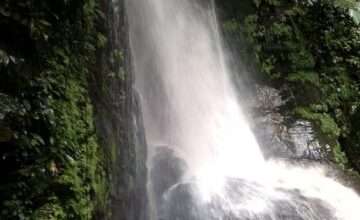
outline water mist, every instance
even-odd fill
[[[226,65],[213,2],[190,0],[127,0],[127,6],[133,67],[136,87],[141,96],[147,140],[150,146],[148,164],[150,170],[149,181],[149,189],[153,211],[152,219],[259,219],[270,220],[281,219],[304,220],[360,220],[360,212],[356,207],[360,200],[356,193],[326,176],[322,168],[308,168],[292,167],[283,163],[265,161],[263,156],[242,112],[236,89],[231,81],[229,71]]]

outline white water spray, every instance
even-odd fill
[[[355,209],[354,204],[360,204],[360,199],[353,191],[326,177],[321,169],[311,169],[293,168],[283,164],[266,162],[241,110],[237,97],[235,88],[231,81],[229,72],[226,66],[213,4],[205,1],[179,0],[127,0],[127,6],[130,29],[130,37],[136,86],[141,94],[147,140],[151,146],[150,151],[149,166],[154,167],[157,146],[165,146],[171,149],[176,158],[185,161],[186,167],[180,178],[175,178],[173,172],[164,172],[165,166],[152,171],[153,176],[160,176],[164,179],[156,191],[158,198],[154,200],[158,210],[154,218],[166,219],[166,212],[170,212],[173,220],[176,213],[175,208],[169,204],[180,188],[186,185],[194,185],[187,188],[191,195],[194,206],[205,207],[207,211],[197,212],[193,218],[184,213],[178,219],[307,219],[327,219],[360,220],[360,212]],[[179,212],[191,212],[186,208]],[[167,165],[174,169],[171,161]],[[282,209],[288,210],[283,214]],[[171,184],[172,178],[175,182]],[[181,203],[186,201],[176,201]]]

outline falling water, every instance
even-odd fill
[[[225,61],[213,3],[208,1],[192,0],[128,0],[127,5],[133,66],[136,87],[141,95],[146,135],[150,147],[148,165],[150,169],[149,182],[149,190],[153,209],[152,218],[168,220],[207,219],[256,219],[273,220],[277,219],[306,220],[360,220],[360,212],[356,207],[360,200],[356,193],[326,176],[324,169],[318,167],[308,168],[292,167],[283,163],[269,162],[265,160],[243,114]]]

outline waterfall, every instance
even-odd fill
[[[266,161],[242,111],[236,88],[232,82],[223,49],[213,2],[196,0],[127,0],[127,6],[132,64],[135,75],[135,86],[141,96],[146,135],[149,146],[148,166],[150,170],[149,179],[149,190],[153,212],[151,218],[168,220],[177,219],[181,220],[194,219],[254,219],[275,220],[279,219],[306,220],[330,220],[335,219],[360,220],[360,213],[356,206],[360,203],[360,199],[356,193],[327,176],[324,167],[294,167],[284,163]]]

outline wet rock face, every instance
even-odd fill
[[[173,150],[167,147],[158,147],[153,158],[151,159],[152,163],[150,171],[150,175],[151,189],[155,197],[156,204],[160,204],[165,193],[168,190],[174,185],[180,182],[182,177],[184,174],[186,169],[186,165],[184,161],[176,156]]]
[[[314,198],[308,198],[302,195],[300,191],[294,190],[276,189],[273,193],[280,195],[275,197],[268,193],[266,188],[256,183],[238,179],[229,179],[226,186],[226,190],[222,194],[214,195],[208,202],[201,199],[195,183],[188,183],[178,184],[169,189],[164,195],[159,220],[216,220],[220,219],[235,220],[310,220],[336,220],[329,205],[322,201]]]
[[[107,159],[104,163],[107,169],[109,189],[108,207],[104,210],[100,210],[96,215],[95,219],[102,220],[148,220],[147,205],[148,205],[146,188],[147,178],[147,170],[146,166],[147,150],[140,103],[138,94],[133,87],[134,81],[130,63],[130,57],[128,46],[127,21],[124,4],[124,0],[100,0],[99,7],[105,16],[99,20],[100,31],[106,36],[107,40],[103,48],[98,49],[96,63],[90,78],[91,96],[94,107],[97,133]]]
[[[255,125],[254,127],[255,133],[265,156],[269,158],[283,158],[304,159],[322,161],[330,160],[331,150],[329,145],[322,146],[316,137],[313,125],[310,122],[302,120],[291,120],[281,113],[280,109],[285,106],[287,100],[283,100],[279,91],[273,88],[265,86],[259,86],[257,89],[257,102],[255,107],[258,113],[254,118]]]
[[[319,199],[306,196],[300,190],[296,189],[283,188],[282,186],[272,187],[265,185],[261,182],[232,178],[228,178],[223,189],[216,193],[208,193],[204,192],[199,189],[195,179],[184,182],[182,177],[186,171],[187,167],[184,161],[176,156],[174,152],[170,149],[165,147],[160,147],[153,158],[152,167],[150,172],[152,189],[155,195],[157,214],[155,219],[160,220],[217,220],[221,219],[232,220],[320,220],[337,220],[332,210],[336,210],[325,202]]]

